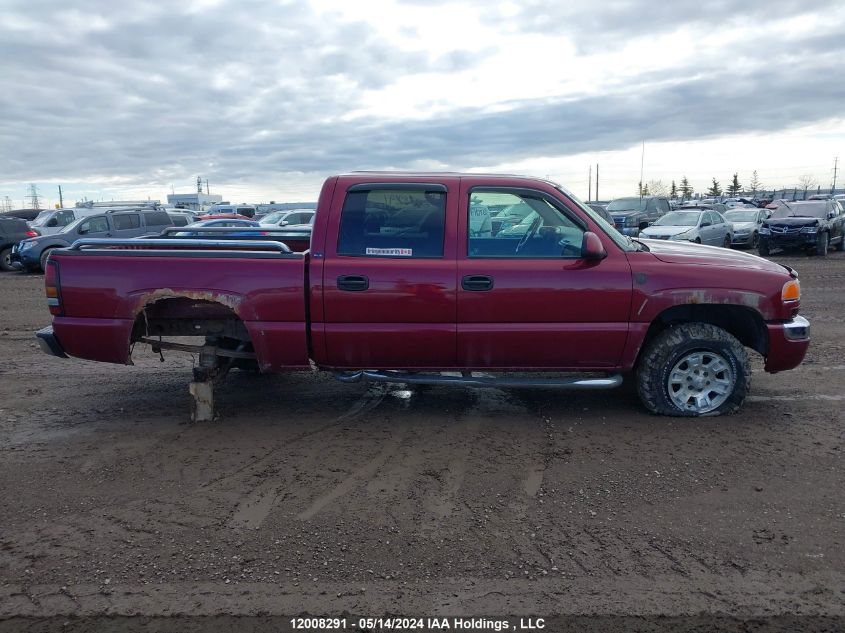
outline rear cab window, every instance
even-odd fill
[[[446,208],[446,196],[445,187],[434,185],[408,185],[406,189],[401,186],[355,185],[348,190],[342,210],[337,246],[337,255],[382,258],[443,258]]]

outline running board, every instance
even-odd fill
[[[474,376],[469,372],[463,372],[462,376],[449,375],[377,371],[371,370],[350,372],[335,372],[334,377],[339,381],[349,383],[365,380],[394,383],[452,385],[470,387],[538,388],[579,389],[612,389],[620,386],[624,380],[620,374],[614,374],[602,377],[587,378],[583,377],[551,378],[526,378],[485,376]]]

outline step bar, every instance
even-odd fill
[[[574,376],[562,378],[529,378],[483,375],[475,376],[470,372],[463,372],[460,376],[445,374],[431,374],[368,370],[350,372],[335,372],[334,377],[341,382],[350,383],[365,381],[414,384],[450,385],[466,387],[536,388],[548,388],[581,390],[612,389],[620,386],[624,380],[620,374],[613,374],[601,377]]]

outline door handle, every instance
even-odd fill
[[[485,275],[467,275],[462,278],[461,283],[462,289],[469,291],[490,291],[493,287],[493,278]]]
[[[337,278],[337,288],[340,290],[356,292],[368,290],[369,285],[368,277],[360,275],[342,275]]]

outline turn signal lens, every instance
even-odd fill
[[[800,300],[801,293],[800,288],[800,284],[798,280],[791,280],[785,283],[782,290],[782,302],[791,302]]]

